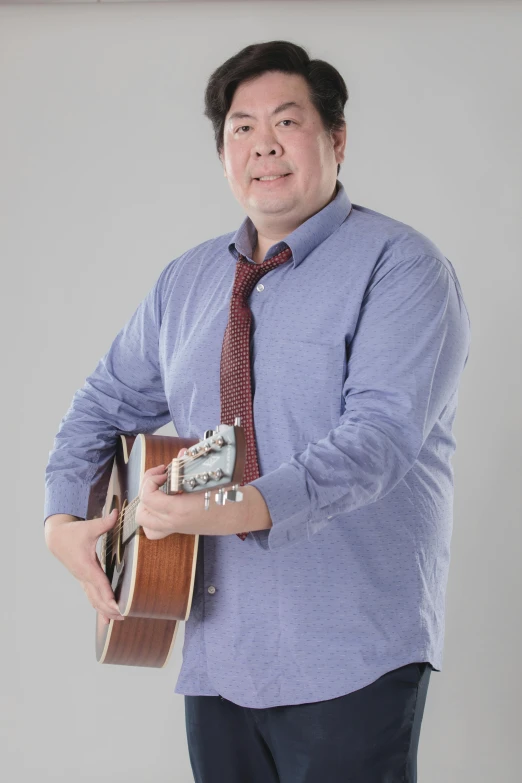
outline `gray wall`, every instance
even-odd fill
[[[183,698],[172,693],[181,661],[182,632],[168,667],[161,671],[99,666],[94,657],[94,613],[78,584],[46,550],[43,535],[43,473],[53,438],[72,397],[163,268],[174,257],[203,240],[235,229],[244,217],[221,171],[209,122],[203,116],[203,91],[211,71],[245,44],[284,37],[307,47],[311,56],[328,59],[343,73],[349,89],[347,155],[340,176],[352,201],[409,223],[430,237],[456,266],[472,321],[472,352],[462,380],[457,425],[455,520],[447,608],[445,659],[442,673],[432,675],[420,745],[419,762],[421,783],[518,781],[521,762],[519,733],[520,585],[520,242],[522,5],[515,2],[283,2],[13,6],[0,7],[0,148],[2,152],[0,210],[5,373],[2,388],[5,427],[3,586],[3,764],[10,781],[192,781],[184,728]]]

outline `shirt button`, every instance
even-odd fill
[[[208,587],[208,593],[210,594],[214,594],[216,592],[216,588],[212,585]]]
[[[264,285],[260,283],[260,284],[257,285],[256,289],[258,292],[262,292],[264,289]]]

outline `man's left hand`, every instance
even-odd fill
[[[135,515],[136,523],[142,527],[147,538],[153,540],[161,539],[175,532],[189,534],[214,535],[227,535],[270,528],[272,524],[267,506],[261,493],[252,485],[242,486],[243,499],[238,502],[228,502],[223,506],[219,506],[212,496],[209,511],[204,509],[204,492],[183,492],[173,495],[168,495],[159,489],[167,478],[165,466],[158,466],[145,471],[141,484],[139,495],[140,500]],[[188,450],[183,448],[178,455],[178,459]],[[212,489],[212,495],[218,490]]]

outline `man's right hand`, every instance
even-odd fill
[[[49,516],[45,523],[45,540],[49,549],[80,582],[91,604],[100,614],[105,624],[108,624],[110,619],[123,620],[108,579],[99,562],[96,552],[96,542],[101,535],[114,527],[119,516],[115,508],[109,516],[88,520],[82,520],[69,514],[58,514]]]

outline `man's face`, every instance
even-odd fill
[[[224,133],[224,149],[221,158],[225,173],[235,197],[258,228],[291,231],[326,205],[333,196],[337,175],[337,164],[343,162],[346,139],[346,128],[329,136],[323,127],[320,116],[310,100],[306,81],[300,75],[277,72],[267,72],[249,82],[242,82],[236,90],[226,118]],[[283,178],[262,182],[255,178],[271,174],[289,174]],[[288,102],[295,102],[299,106],[289,106],[274,114],[275,109]],[[232,116],[237,112],[248,116]]]

